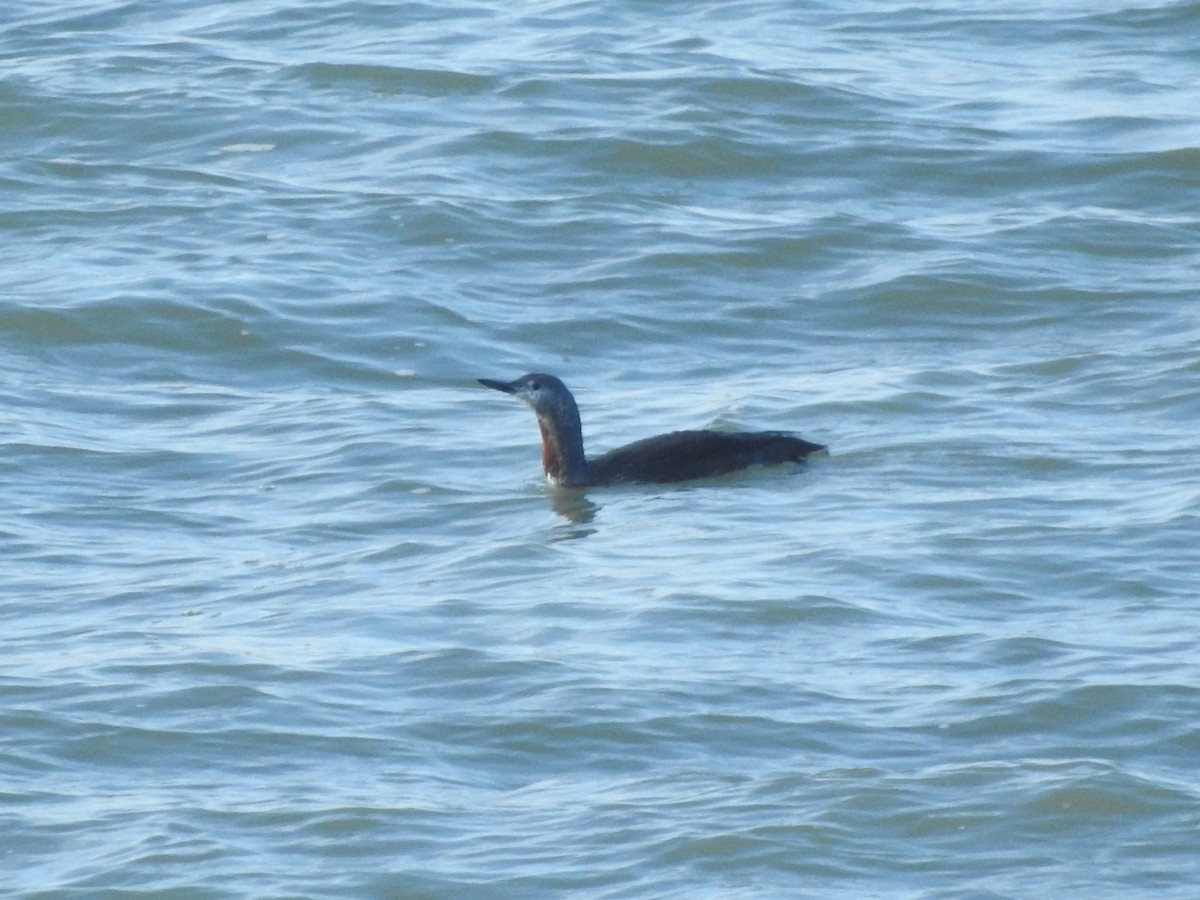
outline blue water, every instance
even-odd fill
[[[4,665],[0,670],[0,883],[11,898],[581,897],[1194,898],[1200,881],[1200,475],[1195,456],[1200,408],[1200,3],[653,3],[83,2],[11,3],[0,16],[0,547]],[[832,449],[806,468],[750,472],[698,484],[560,492],[545,486],[529,411],[474,380],[554,371],[575,390],[594,450],[675,428],[789,429]]]

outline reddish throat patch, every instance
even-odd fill
[[[546,425],[539,420],[539,427],[542,439],[542,462],[544,471],[552,480],[559,481],[561,466],[556,449]]]

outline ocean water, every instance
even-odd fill
[[[846,2],[256,2],[25,0],[0,12],[0,583],[0,884],[7,898],[83,898],[1195,898],[1200,872],[1200,2]],[[692,484],[558,492],[545,486],[529,411],[474,380],[551,370],[575,389],[593,449],[676,428],[786,429],[831,446],[826,459]]]

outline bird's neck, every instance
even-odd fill
[[[578,486],[587,483],[588,467],[584,449],[580,423],[577,412],[573,417],[538,415],[538,422],[542,439],[542,462],[547,479],[553,484],[567,486]]]

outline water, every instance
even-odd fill
[[[1186,2],[896,4],[690,3],[94,3],[9,4],[0,31],[0,351],[4,665],[0,682],[0,868],[8,897],[631,897],[1192,898],[1200,875],[1200,660],[1197,656],[1200,214],[1200,4]],[[473,380],[552,370],[576,390],[593,449],[680,427],[794,429],[832,449],[804,470],[754,472],[704,484],[552,494],[539,478],[536,430],[527,410]]]

